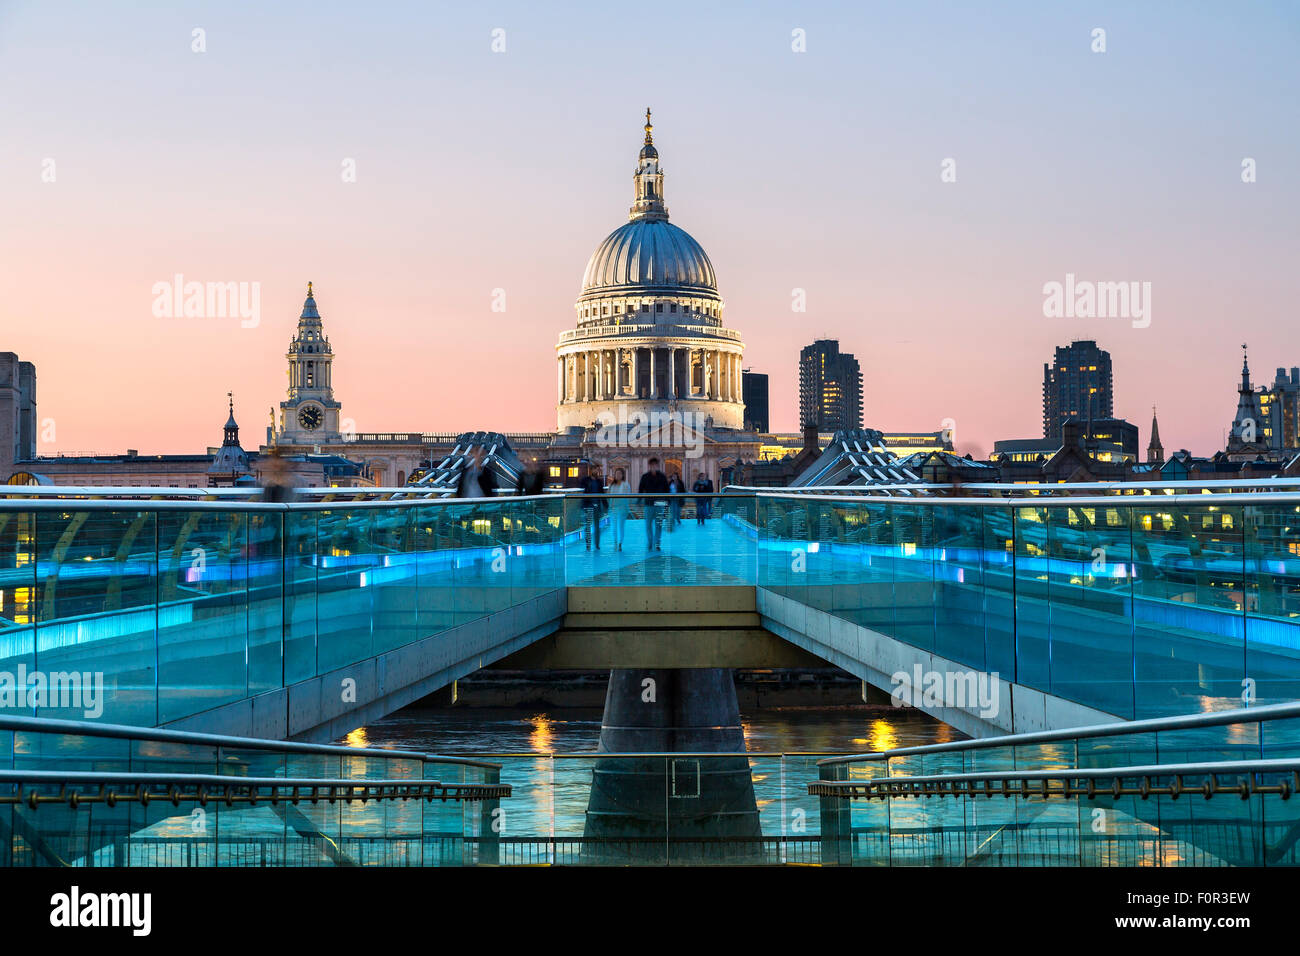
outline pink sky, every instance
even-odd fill
[[[867,426],[929,431],[954,418],[960,447],[987,453],[995,439],[1040,434],[1042,364],[1073,338],[1093,338],[1114,357],[1117,414],[1139,424],[1144,446],[1154,403],[1166,448],[1213,453],[1233,415],[1242,341],[1249,341],[1257,385],[1300,360],[1293,292],[1298,247],[1295,25],[1185,24],[1111,9],[1112,50],[1099,58],[1087,50],[1088,21],[1026,9],[995,24],[958,11],[936,21],[897,10],[870,24],[845,11],[804,17],[810,50],[797,56],[788,47],[792,14],[764,7],[743,24],[703,21],[660,54],[654,82],[638,83],[578,54],[633,29],[626,21],[552,20],[524,5],[480,21],[464,10],[438,22],[440,40],[400,22],[355,23],[346,7],[323,6],[306,39],[295,16],[210,7],[54,18],[36,4],[0,12],[0,86],[21,93],[0,103],[7,149],[0,153],[0,348],[37,363],[39,415],[54,427],[40,451],[192,452],[219,442],[230,389],[247,448],[262,442],[270,408],[285,396],[285,354],[309,279],[335,350],[335,394],[360,431],[553,430],[555,342],[570,325],[587,256],[625,218],[644,107],[653,106],[672,220],[702,242],[716,268],[728,323],[746,337],[746,365],[770,374],[773,428],[796,430],[797,351],[815,337],[835,337],[863,363]],[[1044,318],[1042,286],[1070,272],[1082,279],[1152,283],[1152,324]],[[261,283],[261,321],[155,318],[151,288],[178,273],[197,281]],[[488,31],[500,20],[510,32],[509,53],[492,55]],[[191,26],[208,29],[207,53],[190,52]],[[1257,158],[1259,182],[1239,181],[1243,156]],[[940,161],[957,158],[958,182],[940,182]],[[806,289],[808,312],[791,312],[792,289]],[[505,289],[507,311],[490,311],[495,288]],[[356,159],[356,183],[341,179],[344,159]],[[892,41],[861,45],[887,24]],[[42,182],[44,160],[55,160],[56,181]]]

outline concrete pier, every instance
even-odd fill
[[[741,728],[733,675],[727,668],[613,670],[610,675],[599,750],[586,817],[584,862],[615,864],[732,861],[748,852],[758,853],[761,833],[755,796]],[[660,757],[622,756],[645,753],[680,754]]]

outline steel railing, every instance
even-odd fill
[[[998,771],[812,782],[806,785],[810,795],[843,799],[884,799],[896,797],[1042,797],[1086,797],[1090,799],[1127,796],[1149,797],[1196,795],[1208,798],[1229,794],[1244,799],[1254,795],[1276,795],[1285,800],[1300,791],[1300,759],[1294,759],[1231,761],[1058,770]]]
[[[1300,701],[1205,713],[1115,722],[1054,730],[978,738],[832,757],[819,762],[820,766],[882,761],[895,758],[1009,747],[1036,746],[1065,741],[1115,736],[1133,736],[1156,732],[1167,732],[1243,723],[1257,723],[1280,719],[1300,718]]]
[[[86,804],[103,804],[111,807],[121,803],[187,803],[236,805],[360,802],[395,800],[485,801],[510,797],[511,785],[495,783],[443,783],[432,780],[407,780],[268,777],[262,778],[209,774],[76,771],[0,770],[0,805],[20,805],[34,810],[45,804],[64,804],[74,809]]]

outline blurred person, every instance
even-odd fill
[[[622,551],[625,534],[625,524],[631,508],[631,497],[612,497],[609,502],[611,525],[614,535],[616,551]],[[607,493],[612,496],[625,496],[632,494],[632,488],[626,478],[626,472],[621,468],[615,468],[612,473],[611,480]]]
[[[290,468],[278,448],[268,454],[263,461],[258,462],[258,480],[262,487],[262,496],[265,501],[281,503],[293,501],[297,496]]]
[[[480,447],[475,447],[471,451],[457,486],[456,498],[493,498],[497,487],[497,480],[490,468],[484,467],[484,450]]]
[[[676,530],[680,523],[683,500],[680,496],[685,493],[685,487],[678,473],[674,472],[670,477],[668,483],[670,492],[673,496],[669,501],[669,512],[668,529],[670,533]]]
[[[589,468],[587,476],[582,481],[578,489],[583,493],[582,506],[584,518],[584,537],[586,541],[586,550],[591,550],[593,542],[597,551],[600,549],[600,526],[605,504],[598,496],[602,496],[605,491],[600,466],[592,464]]]
[[[645,509],[645,522],[648,551],[661,550],[661,530],[659,520],[661,510],[665,503],[669,487],[667,478],[659,468],[659,459],[651,458],[648,462],[648,471],[641,476],[637,493],[644,495],[643,502]]]
[[[702,526],[711,514],[712,499],[711,495],[715,489],[711,480],[707,478],[704,472],[699,472],[692,489],[695,492],[699,493],[695,499],[697,524]]]

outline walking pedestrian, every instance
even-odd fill
[[[669,487],[667,478],[659,468],[659,459],[651,458],[648,462],[648,471],[640,477],[638,493],[643,495],[647,544],[647,551],[661,550],[661,531],[659,521],[660,512],[665,503]]]
[[[680,522],[683,500],[681,496],[685,491],[685,487],[679,475],[675,472],[669,477],[669,491],[673,497],[669,499],[669,517],[668,528],[669,532],[675,531]]]
[[[612,480],[607,492],[611,497],[608,503],[612,530],[613,530],[616,551],[622,551],[625,534],[625,524],[631,508],[631,497],[625,497],[632,493],[632,488],[626,478],[626,471],[622,468],[614,468],[612,474]]]
[[[582,505],[585,526],[586,550],[592,550],[593,541],[596,549],[600,549],[600,526],[604,510],[604,503],[599,496],[603,496],[605,490],[600,467],[594,464],[589,467],[587,478],[583,479],[579,489],[583,492]]]
[[[692,490],[698,493],[695,499],[697,524],[702,526],[711,514],[712,496],[714,486],[711,480],[707,478],[703,472],[699,472]]]

